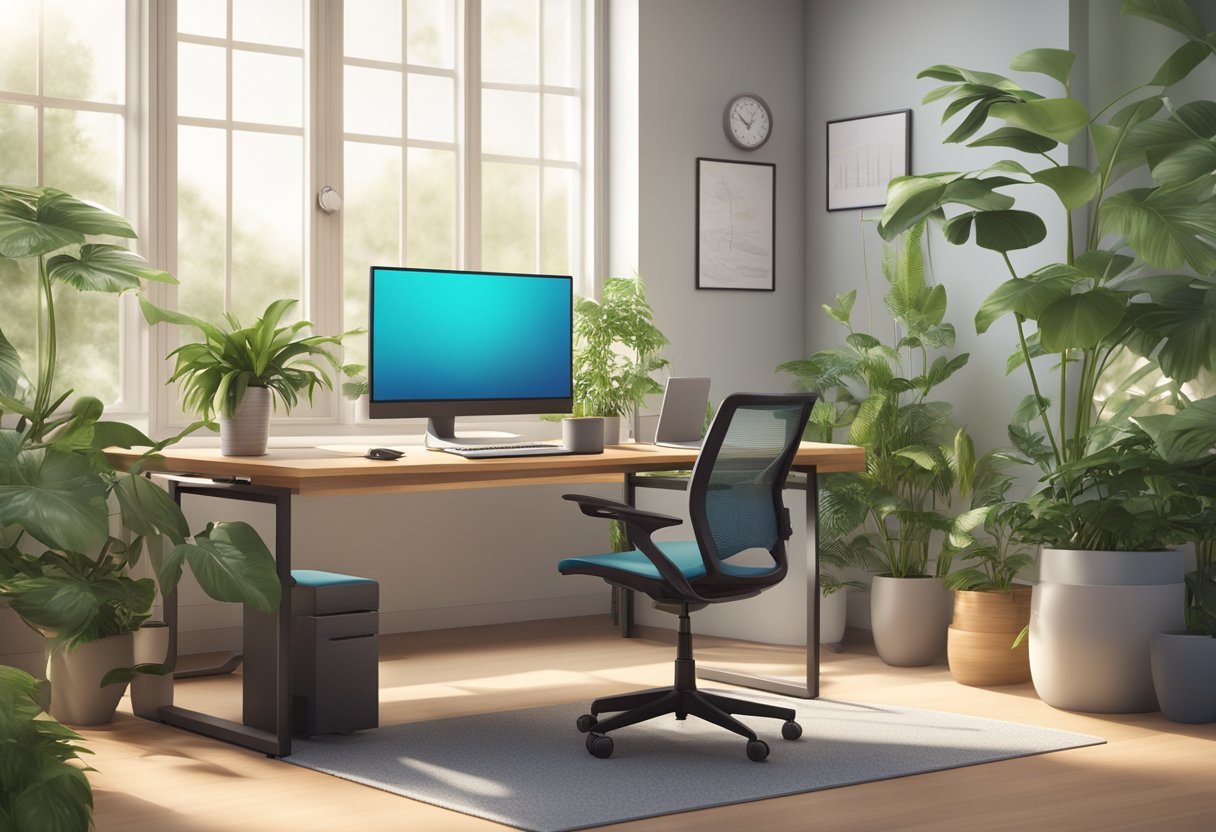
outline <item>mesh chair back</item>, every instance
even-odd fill
[[[786,522],[781,492],[816,398],[810,394],[781,396],[735,394],[725,399],[709,431],[693,471],[690,487],[690,516],[710,580],[721,573],[719,563],[745,550],[755,548],[768,549],[784,572],[785,558],[784,543]]]

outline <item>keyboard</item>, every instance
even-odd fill
[[[548,443],[511,443],[513,444],[460,446],[444,447],[443,451],[467,458],[489,458],[542,456],[563,455],[573,453],[568,448]]]

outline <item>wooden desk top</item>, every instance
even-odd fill
[[[624,473],[690,469],[697,456],[696,451],[639,444],[608,446],[602,454],[478,459],[468,459],[419,447],[407,447],[405,456],[393,462],[363,459],[361,453],[327,448],[295,448],[273,449],[261,457],[224,457],[218,449],[170,449],[145,463],[142,469],[206,477],[231,476],[249,477],[254,484],[282,487],[301,495],[322,495],[397,492],[561,482],[615,481]],[[857,471],[864,468],[864,450],[855,446],[803,442],[795,461],[794,470],[815,467],[819,473]],[[125,468],[141,455],[136,450],[110,448],[105,453],[117,468]]]

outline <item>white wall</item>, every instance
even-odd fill
[[[610,69],[613,84],[628,85],[633,60],[640,83],[634,101],[614,90],[610,116],[613,162],[624,166],[609,171],[614,224],[610,231],[610,266],[617,275],[637,272],[645,279],[657,323],[673,343],[665,350],[674,374],[712,377],[711,399],[716,402],[732,391],[781,391],[787,384],[773,374],[774,366],[801,353],[803,342],[804,115],[804,3],[793,0],[612,0],[610,11],[617,21],[637,19],[636,32],[613,23],[612,59],[628,62]],[[695,161],[698,156],[776,163],[776,292],[696,290],[695,285]],[[773,111],[774,130],[768,143],[755,152],[740,151],[729,143],[721,124],[726,101],[744,90],[761,95]],[[624,148],[637,148],[636,182],[634,168],[618,156]]]

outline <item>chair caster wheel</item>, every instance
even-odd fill
[[[765,760],[769,754],[769,748],[767,744],[761,740],[749,740],[747,744],[747,755],[750,760],[757,762]]]
[[[792,720],[783,723],[781,731],[783,738],[787,740],[797,740],[802,734],[802,727],[796,722]]]
[[[585,714],[577,717],[576,725],[579,732],[584,733],[588,733],[597,725],[598,721],[597,717],[591,714]]]
[[[586,742],[586,747],[589,753],[596,758],[605,759],[611,756],[614,745],[613,741],[609,736],[599,734],[589,733]]]

